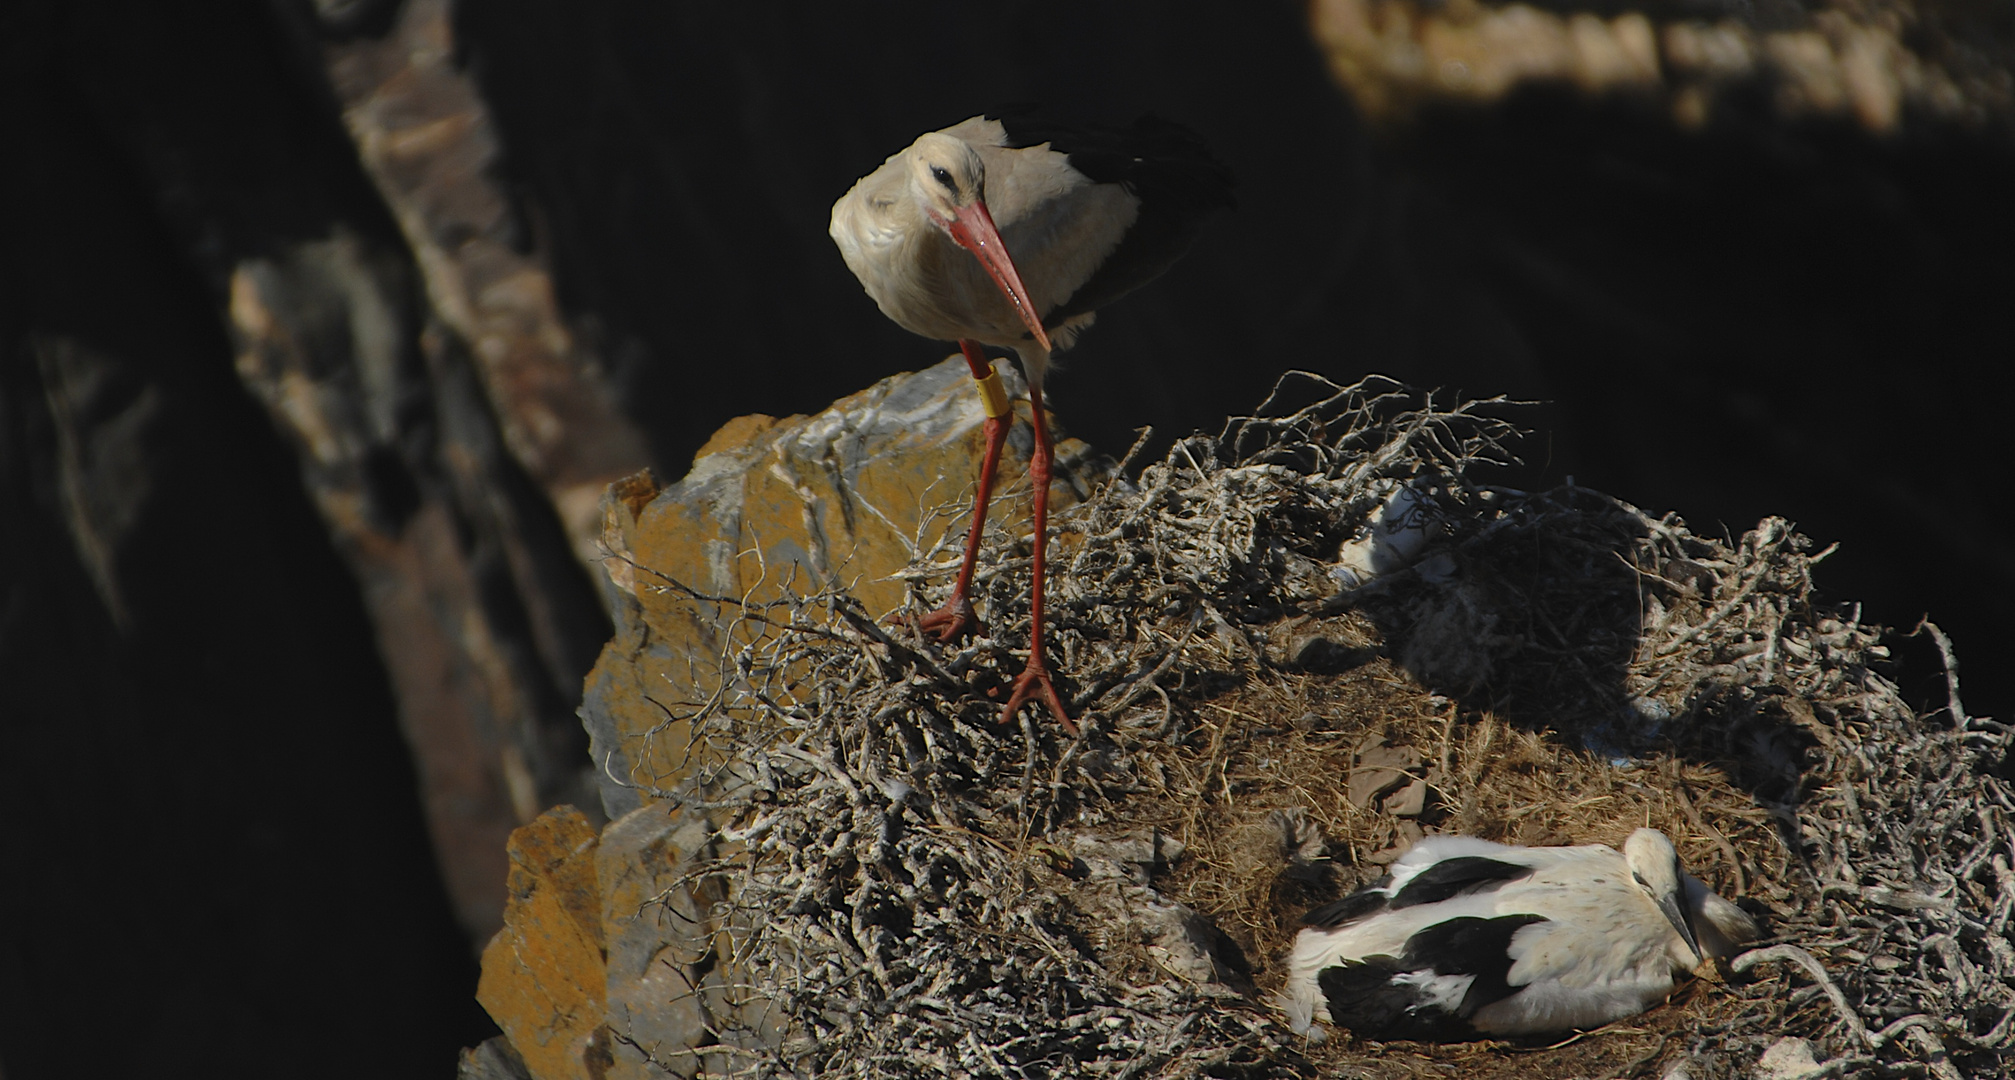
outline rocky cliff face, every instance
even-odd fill
[[[612,487],[603,503],[603,573],[617,628],[586,684],[582,713],[610,826],[598,833],[577,810],[556,811],[514,834],[506,925],[486,949],[479,997],[533,1077],[686,1075],[731,1064],[730,1051],[706,1049],[722,1032],[773,1032],[765,1003],[750,1001],[727,929],[713,924],[721,887],[711,871],[720,843],[709,815],[680,811],[677,794],[707,787],[740,749],[717,736],[694,703],[731,698],[743,679],[733,655],[767,636],[764,621],[749,622],[745,608],[809,591],[843,589],[879,615],[901,612],[912,580],[945,578],[965,533],[961,523],[983,443],[984,414],[963,360],[956,355],[925,371],[891,377],[810,417],[743,417],[714,434],[685,478],[663,487],[647,473]],[[1025,471],[1032,443],[1025,397],[1005,453],[990,530],[1011,536],[1028,527]],[[1084,443],[1064,439],[1052,499],[1059,508],[1084,498],[1110,463],[1088,458]],[[494,1067],[471,1055],[464,1076]],[[1011,395],[1025,393],[1018,379],[1008,377]]]
[[[689,475],[659,491],[635,480],[612,490],[605,504],[604,566],[618,629],[586,683],[581,715],[589,733],[603,805],[612,816],[632,811],[647,797],[663,798],[732,751],[665,736],[666,726],[683,730],[668,710],[667,690],[680,700],[718,695],[738,677],[725,658],[759,633],[736,614],[739,605],[824,587],[842,588],[881,616],[900,611],[908,583],[955,569],[983,440],[981,404],[962,360],[954,357],[924,371],[886,379],[807,418],[747,417],[726,426],[705,446]],[[1025,472],[1033,441],[1023,383],[1004,377],[1024,416],[1010,431],[988,528],[1011,531],[1028,527]],[[1052,501],[1062,507],[1085,497],[1102,473],[1081,441],[1061,439]]]

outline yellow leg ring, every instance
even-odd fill
[[[1000,375],[997,369],[991,369],[985,378],[974,378],[982,397],[985,414],[990,418],[1002,418],[1010,415],[1011,411],[1007,394]]]

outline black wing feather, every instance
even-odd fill
[[[1187,250],[1211,212],[1234,205],[1232,172],[1212,155],[1195,131],[1149,114],[1126,127],[1057,122],[1026,106],[997,110],[988,117],[1003,123],[1008,147],[1018,148],[1048,143],[1052,149],[1065,154],[1071,167],[1097,183],[1120,183],[1141,202],[1138,217],[1112,253],[1076,293],[1047,315],[1051,327],[1079,314],[1095,310],[1159,276]]]
[[[1537,915],[1522,914],[1489,919],[1464,916],[1426,927],[1408,939],[1403,956],[1376,955],[1324,969],[1316,976],[1334,1022],[1365,1037],[1376,1039],[1459,1040],[1478,1036],[1469,1019],[1478,1010],[1514,993],[1507,979],[1512,963],[1509,953],[1511,938],[1526,925],[1547,920]],[[1395,976],[1428,970],[1438,975],[1473,975],[1473,981],[1454,1011],[1430,1005],[1422,986],[1394,982]]]
[[[1392,983],[1393,977],[1407,970],[1392,956],[1373,955],[1360,962],[1348,962],[1322,970],[1316,977],[1334,1023],[1364,1037],[1379,1040],[1407,1039],[1423,1041],[1452,1041],[1472,1038],[1476,1034],[1466,1020],[1444,1010],[1420,1007],[1423,1003],[1419,987]]]
[[[1481,856],[1464,856],[1439,861],[1418,873],[1392,898],[1391,907],[1398,908],[1432,903],[1528,877],[1534,868]]]
[[[1465,1020],[1481,1008],[1509,996],[1513,991],[1506,977],[1514,962],[1509,953],[1511,938],[1526,925],[1548,921],[1540,915],[1520,914],[1486,919],[1478,917],[1461,917],[1430,925],[1409,938],[1400,963],[1408,970],[1432,970],[1438,975],[1474,975],[1474,979],[1457,1011]]]
[[[1321,928],[1336,928],[1361,919],[1388,907],[1389,896],[1382,887],[1387,879],[1383,879],[1378,883],[1339,899],[1312,909],[1300,918],[1303,925]]]

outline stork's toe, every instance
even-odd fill
[[[1012,694],[1002,711],[1001,720],[1003,725],[1011,724],[1018,709],[1024,704],[1038,698],[1047,703],[1052,713],[1068,734],[1075,736],[1079,732],[1061,697],[1039,651],[1015,681]]]
[[[916,623],[920,631],[942,644],[948,644],[960,641],[976,633],[983,632],[983,628],[969,599],[958,595],[945,605],[918,618]]]

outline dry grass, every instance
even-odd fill
[[[1780,1035],[1806,1036],[1837,1073],[1996,1074],[2015,1035],[2011,802],[1999,768],[2009,729],[1953,709],[1915,717],[1880,674],[1882,632],[1812,599],[1810,544],[1774,519],[1739,539],[1710,539],[1592,491],[1509,492],[1477,479],[1511,434],[1500,401],[1447,405],[1383,381],[1342,389],[1311,379],[1313,403],[1179,443],[1165,459],[1060,521],[1053,632],[1085,734],[1069,741],[1031,709],[1004,732],[990,700],[1016,673],[1026,630],[1024,539],[992,536],[981,604],[997,636],[943,651],[884,626],[847,597],[827,592],[737,614],[763,631],[724,661],[733,691],[686,714],[726,766],[679,797],[721,819],[725,960],[791,1020],[785,1039],[721,1032],[750,1051],[748,1074],[1080,1076],[1270,1075],[1604,1077],[1741,1074]],[[1648,823],[1672,836],[1689,867],[1826,964],[1845,1010],[1801,971],[1773,960],[1726,984],[1691,983],[1662,1009],[1552,1045],[1308,1043],[1282,1029],[1263,1002],[1300,912],[1351,887],[1426,829],[1531,844],[1608,842]],[[1397,485],[1422,495],[1431,557],[1345,590],[1331,568]]]

